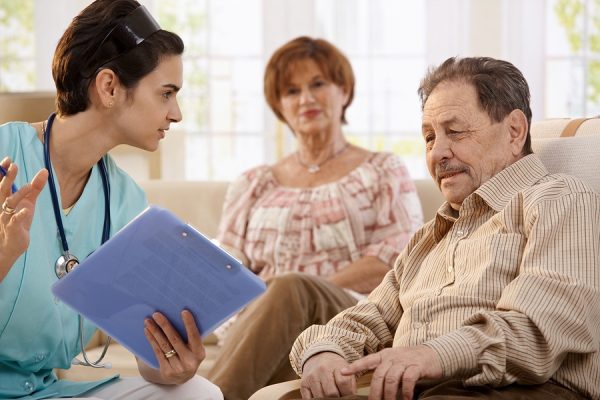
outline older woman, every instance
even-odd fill
[[[255,391],[265,385],[296,377],[289,364],[288,355],[295,337],[310,325],[325,322],[342,310],[356,303],[358,298],[368,293],[380,282],[411,235],[422,223],[421,209],[414,186],[401,160],[393,154],[372,152],[349,143],[342,132],[342,126],[346,121],[345,113],[353,98],[354,76],[347,58],[326,40],[298,37],[277,50],[266,67],[264,85],[266,99],[276,116],[290,127],[297,141],[297,150],[272,166],[259,166],[245,173],[229,187],[218,237],[220,243],[268,282],[267,292],[244,311],[228,331],[219,357],[209,376],[222,390],[226,399],[246,399]]]

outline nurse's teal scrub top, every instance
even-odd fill
[[[30,244],[28,249],[16,262],[0,285],[0,398],[12,398],[41,399],[55,397],[77,396],[116,377],[94,382],[80,382],[58,381],[53,368],[68,369],[71,361],[80,351],[78,318],[76,313],[55,299],[50,290],[51,285],[58,280],[54,270],[55,262],[62,252],[49,189],[47,183],[38,199],[30,233]],[[104,218],[104,192],[99,168],[95,165],[81,196],[67,215],[61,215],[70,251],[81,261],[89,256],[100,245]],[[27,123],[13,122],[0,126],[0,159],[9,156],[20,168],[15,184],[19,187],[29,182],[40,169],[45,168],[42,144],[34,128]],[[115,233],[146,207],[147,203],[144,192],[125,172],[118,168],[110,156],[104,156],[110,183],[111,235]],[[95,330],[92,324],[84,320],[84,344],[89,341]],[[60,200],[60,188],[56,188]]]

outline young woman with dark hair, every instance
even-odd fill
[[[206,354],[193,317],[188,311],[181,310],[188,341],[182,339],[169,320],[156,311],[142,326],[161,366],[157,371],[138,360],[139,371],[143,378],[110,378],[94,382],[70,382],[58,380],[53,370],[59,368],[66,369],[95,331],[95,327],[55,299],[50,290],[51,284],[64,275],[146,207],[145,195],[129,176],[117,167],[107,152],[115,146],[125,144],[151,151],[155,150],[172,123],[179,122],[182,117],[176,96],[182,85],[182,61],[183,43],[177,35],[163,30],[143,6],[133,0],[96,0],[75,17],[58,43],[52,68],[57,90],[56,111],[45,122],[33,123],[11,122],[0,127],[1,164],[7,174],[0,174],[0,366],[0,398],[44,399],[66,397],[109,399],[222,399],[220,389],[195,373]],[[101,366],[100,360],[90,361],[85,357],[84,365]]]

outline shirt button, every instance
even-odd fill
[[[438,289],[437,291],[436,289],[435,295],[437,296],[441,295],[442,291],[442,289]]]
[[[44,360],[45,356],[43,353],[38,353],[36,356],[36,361],[39,362],[43,360]]]
[[[453,267],[452,266],[448,266],[447,271],[450,273],[454,272],[453,271]]]
[[[413,324],[413,328],[416,329],[418,329],[422,327],[422,323],[418,322],[414,322]]]
[[[463,230],[457,230],[456,235],[456,236],[461,237],[465,235],[467,233]]]
[[[34,385],[29,381],[25,381],[23,385],[23,388],[28,392],[32,392],[34,389]]]

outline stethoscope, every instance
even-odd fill
[[[50,134],[52,125],[55,118],[55,113],[52,113],[48,119],[47,124],[43,132],[44,140],[44,156],[45,166],[49,174],[48,179],[55,218],[57,225],[63,251],[63,253],[57,260],[55,264],[55,273],[59,279],[63,277],[79,264],[78,258],[74,255],[70,253],[66,236],[62,221],[61,212],[58,200],[50,156]],[[105,243],[108,239],[110,235],[110,225],[111,221],[110,212],[110,187],[107,170],[103,159],[101,158],[97,164],[100,170],[103,187],[105,206],[105,211],[102,238],[101,243]]]
[[[58,197],[52,170],[52,166],[50,156],[50,134],[52,125],[55,118],[56,114],[52,113],[49,117],[43,133],[44,158],[45,166],[48,172],[48,180],[56,223],[58,228],[62,249],[62,255],[56,260],[55,267],[56,276],[60,279],[67,275],[69,272],[79,264],[78,258],[70,252],[62,220]],[[103,159],[101,158],[97,164],[100,171],[103,187],[105,209],[102,238],[101,243],[103,244],[109,239],[111,219],[110,214],[110,187],[108,173]],[[85,361],[81,361],[75,358],[71,363],[75,365],[82,365],[97,368],[110,368],[110,363],[100,363],[106,354],[111,339],[109,337],[99,358],[93,362],[89,361],[86,354],[83,341],[83,318],[79,314],[79,339],[83,357]]]

